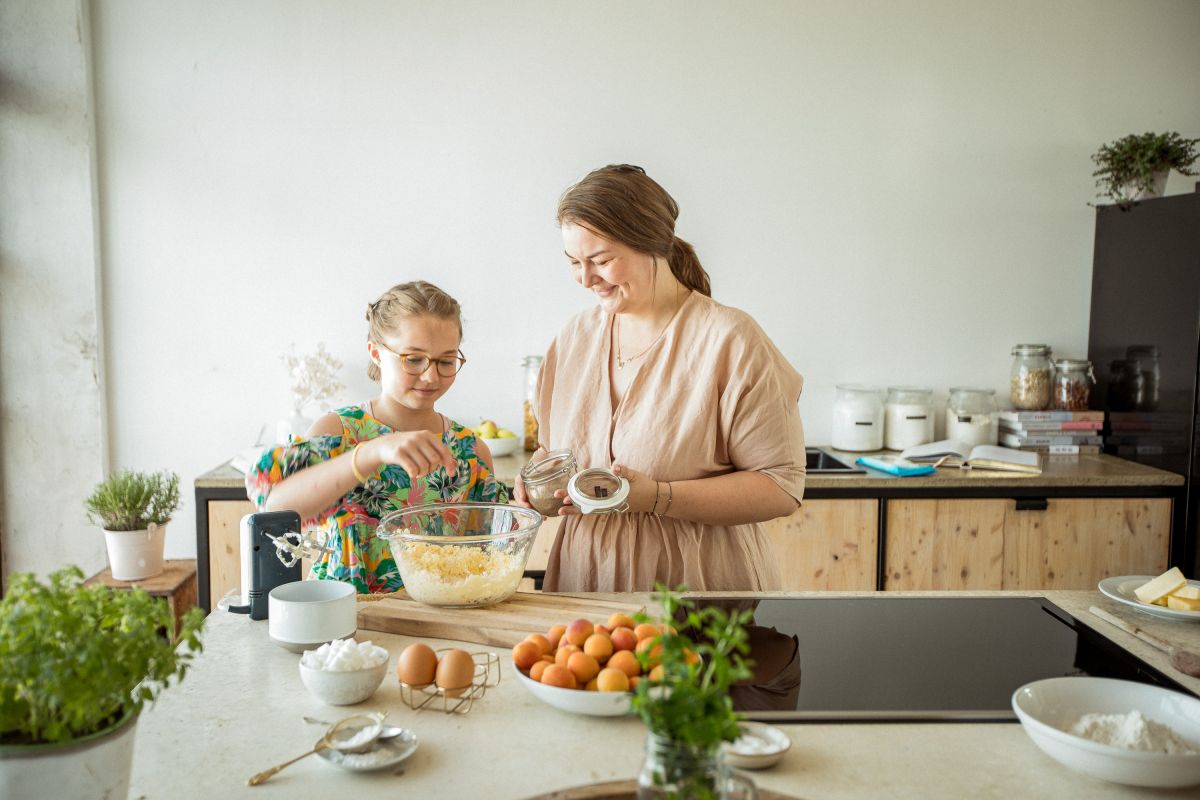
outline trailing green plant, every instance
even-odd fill
[[[89,519],[102,528],[113,531],[132,531],[146,529],[150,523],[163,525],[180,506],[179,478],[177,474],[167,471],[154,473],[140,472],[126,469],[97,484],[92,494],[86,501]]]
[[[170,606],[139,588],[128,592],[100,585],[84,586],[82,570],[73,566],[53,572],[45,584],[31,573],[16,574],[0,604],[0,745],[64,742],[101,731],[150,704],[170,683],[184,679],[194,655],[202,650],[199,634],[205,616],[197,607],[186,613],[177,634]]]
[[[1161,134],[1148,132],[1140,135],[1129,135],[1101,147],[1091,158],[1099,168],[1092,175],[1097,178],[1096,185],[1104,191],[1097,196],[1108,196],[1116,203],[1126,205],[1142,194],[1153,190],[1154,173],[1173,169],[1190,176],[1198,175],[1192,168],[1198,157],[1197,147],[1200,139],[1186,139],[1175,131]]]
[[[750,652],[746,627],[754,613],[749,610],[731,612],[716,606],[695,607],[695,603],[679,596],[683,585],[673,591],[657,583],[655,597],[663,609],[663,618],[655,621],[664,628],[653,645],[636,653],[643,670],[648,673],[655,662],[662,666],[663,674],[659,681],[641,680],[637,686],[632,701],[633,708],[652,733],[698,750],[713,750],[724,741],[734,741],[739,735],[739,715],[734,711],[729,689],[735,682],[752,677],[752,662],[744,657]],[[656,622],[643,613],[634,616],[640,622]]]

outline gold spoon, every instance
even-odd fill
[[[1131,623],[1094,606],[1089,609],[1092,614],[1110,623],[1162,651],[1168,654],[1173,667],[1183,673],[1191,676],[1200,677],[1200,654],[1177,648]]]
[[[334,749],[348,753],[360,753],[370,749],[383,731],[382,721],[383,715],[354,715],[343,719],[332,725],[312,750],[257,774],[247,781],[248,786],[259,785],[288,766],[313,754],[326,749]],[[372,732],[364,741],[349,745],[363,730]]]

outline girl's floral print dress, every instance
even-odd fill
[[[325,545],[334,553],[325,553],[313,564],[312,577],[351,582],[360,594],[390,592],[402,587],[401,578],[386,542],[374,534],[381,517],[396,509],[436,502],[509,502],[504,485],[497,482],[485,463],[476,456],[476,439],[473,432],[450,420],[442,438],[456,459],[458,468],[452,476],[442,467],[414,481],[399,465],[387,465],[318,516],[304,521],[305,529],[320,528]],[[338,436],[293,437],[287,445],[265,450],[246,478],[248,497],[262,510],[271,489],[277,483],[303,469],[351,451],[356,444],[394,432],[368,412],[366,404],[336,410],[344,431]]]

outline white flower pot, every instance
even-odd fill
[[[163,556],[164,552],[166,523],[159,525],[151,523],[147,529],[136,531],[116,531],[104,530],[109,561],[113,578],[119,580],[140,580],[156,576],[163,572]]]
[[[104,731],[64,743],[31,745],[0,745],[0,798],[66,798],[122,800],[128,796],[136,729],[137,717],[131,716]]]

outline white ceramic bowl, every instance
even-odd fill
[[[744,721],[739,723],[741,735],[740,739],[757,740],[757,749],[762,752],[745,752],[734,749],[734,743],[724,742],[721,748],[723,759],[732,766],[745,769],[762,769],[774,765],[781,759],[791,746],[790,738],[779,728],[761,723]]]
[[[382,647],[372,645],[372,651],[383,658],[382,662],[375,666],[353,671],[329,671],[307,667],[303,662],[299,663],[300,679],[307,690],[319,700],[329,705],[353,705],[364,701],[371,697],[381,684],[387,672],[388,664],[388,652]]]
[[[357,629],[356,589],[350,584],[331,580],[306,580],[287,583],[276,587],[269,592],[268,609],[269,634],[272,641],[293,652],[300,653],[336,639],[352,637]]]
[[[481,440],[485,443],[493,456],[507,456],[513,454],[518,448],[521,442],[520,437],[513,437],[509,438],[485,438]]]
[[[1012,697],[1012,705],[1027,734],[1042,751],[1069,768],[1101,779],[1129,785],[1152,787],[1183,787],[1200,783],[1200,754],[1172,755],[1126,749],[1078,737],[1063,730],[1087,713],[1124,714],[1137,709],[1149,720],[1168,726],[1194,747],[1200,748],[1200,699],[1151,685],[1114,679],[1087,677],[1064,677],[1036,681],[1018,688]]]
[[[539,683],[534,681],[514,667],[519,682],[542,702],[564,711],[592,716],[622,716],[632,713],[630,702],[633,693],[627,692],[602,692],[577,689],[566,689]]]

